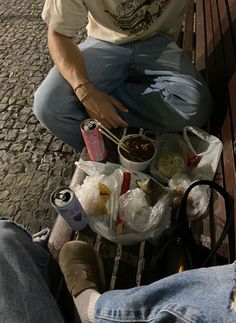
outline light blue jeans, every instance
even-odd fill
[[[132,289],[111,291],[104,293],[95,304],[95,322],[162,322],[211,323],[227,323],[236,322],[236,312],[231,310],[232,294],[236,284],[236,262],[230,265],[192,270],[171,276],[147,286],[138,287]],[[33,243],[31,235],[15,223],[7,220],[0,220],[0,289],[1,293],[0,302],[0,322],[9,323],[58,323],[63,322],[60,312],[54,299],[49,291],[47,269],[49,258],[49,253],[37,243]]]
[[[39,243],[32,243],[32,236],[24,228],[9,220],[0,219],[0,308],[0,323],[59,323],[64,322],[56,302],[50,292],[49,287],[48,267],[50,255]]]
[[[90,81],[99,89],[117,98],[129,109],[129,114],[119,113],[130,127],[144,128],[161,132],[168,131],[181,131],[185,125],[189,125],[201,127],[205,124],[211,113],[213,104],[211,96],[207,87],[201,76],[196,70],[186,53],[176,45],[176,43],[160,35],[158,35],[144,41],[138,41],[123,45],[117,45],[95,39],[89,38],[78,46],[82,52]],[[39,121],[56,136],[80,152],[84,144],[80,130],[80,123],[88,116],[83,106],[73,92],[71,87],[60,74],[55,66],[35,93],[34,112]]]
[[[229,265],[191,270],[181,273],[173,275],[149,285],[121,291],[114,291],[103,294],[96,303],[95,312],[95,323],[107,322],[147,322],[152,323],[156,322],[177,323],[231,323],[236,322],[236,313],[231,308],[231,303],[232,293],[236,285],[236,263]]]

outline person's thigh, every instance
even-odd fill
[[[91,38],[88,38],[87,40],[79,45],[79,47],[82,53],[89,78],[92,84],[97,88],[107,93],[109,93],[114,89],[120,84],[124,82],[127,78],[129,69],[130,60],[130,56],[132,52],[131,48],[128,46],[121,46]]]
[[[64,322],[59,309],[54,299],[49,290],[47,283],[48,266],[50,255],[44,248],[37,243],[33,243],[31,235],[21,227],[9,220],[0,219],[0,252],[1,256],[0,277],[0,288],[1,292],[0,307],[0,322],[8,323],[20,323],[24,322],[29,323],[33,322],[37,323],[44,322]]]
[[[141,42],[136,42],[132,45],[133,53],[131,59],[132,63],[126,84],[116,89],[115,95],[129,108],[130,112],[127,116],[123,116],[131,126],[144,127],[150,129],[162,131],[180,131],[186,125],[202,126],[208,119],[212,109],[212,100],[208,89],[203,79],[193,65],[186,53],[173,42],[166,38],[160,35]]]
[[[38,89],[35,94],[34,108],[34,113],[41,123],[56,136],[77,150],[80,151],[84,145],[83,139],[80,130],[80,124],[82,120],[86,119],[88,115],[84,107],[79,101],[68,82],[62,76],[54,66]],[[122,83],[127,76],[129,59],[128,57],[129,49],[104,42],[95,39],[89,38],[79,45],[83,55],[88,75],[91,82],[99,89],[108,93],[112,91],[118,84]]]
[[[190,59],[186,53],[184,49],[180,48],[175,42],[161,35],[157,35],[146,40],[138,42],[134,44],[135,52],[135,64],[138,68],[141,73],[146,76],[150,75],[158,75],[159,72],[173,72],[174,74],[181,75],[190,76],[203,82],[203,80],[199,73],[195,68]]]
[[[98,323],[107,322],[147,322],[151,323],[164,322],[189,322],[193,323],[200,322],[204,323],[223,322],[236,322],[235,300],[233,298],[236,286],[235,279],[236,267],[236,263],[229,265],[215,267],[203,268],[195,270],[190,270],[170,276],[155,282],[150,285],[142,286],[130,289],[109,291],[101,295],[95,305],[95,318],[94,322]]]

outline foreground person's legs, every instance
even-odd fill
[[[236,284],[236,263],[230,265],[192,270],[187,271],[179,274],[173,275],[149,285],[126,290],[120,290],[107,292],[101,295],[97,301],[95,307],[95,322],[163,322],[220,323],[224,322],[231,323],[236,322],[236,317],[235,304],[232,302],[233,294]]]
[[[69,291],[74,296],[76,305],[83,322],[163,322],[220,323],[225,322],[230,323],[236,322],[236,309],[234,295],[236,283],[236,262],[230,265],[190,270],[179,274],[173,275],[149,285],[125,290],[117,290],[106,292],[100,296],[99,292],[103,289],[103,280],[102,267],[94,249],[85,242],[74,241],[66,244],[61,251],[59,259],[62,270],[64,274]]]
[[[7,220],[0,220],[0,255],[1,259],[0,272],[0,288],[1,292],[0,303],[0,322],[9,323],[40,323],[44,322],[51,323],[57,323],[64,322],[56,303],[51,294],[47,285],[48,277],[47,272],[50,255],[44,248],[37,243],[33,243],[31,235],[23,229],[12,222]]]

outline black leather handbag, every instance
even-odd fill
[[[212,258],[216,255],[218,249],[229,231],[230,227],[233,222],[233,199],[225,190],[225,189],[215,182],[208,180],[199,180],[192,183],[185,192],[177,212],[175,224],[165,230],[161,235],[155,245],[149,266],[148,271],[147,279],[149,283],[173,274],[186,270],[210,266]],[[213,247],[210,249],[197,244],[195,240],[187,219],[187,199],[191,190],[198,185],[206,185],[214,189],[221,194],[225,201],[226,221],[220,237]]]

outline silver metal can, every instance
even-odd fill
[[[99,123],[97,120],[93,119],[85,119],[81,124],[80,129],[81,127],[81,132],[83,136],[89,156],[91,161],[104,161],[107,155],[102,134],[99,130]]]
[[[87,216],[81,204],[75,194],[70,188],[66,187],[61,187],[57,189],[51,194],[50,201],[52,205],[55,209],[63,218],[71,228],[71,229],[75,231],[78,230],[82,230],[87,224]]]

